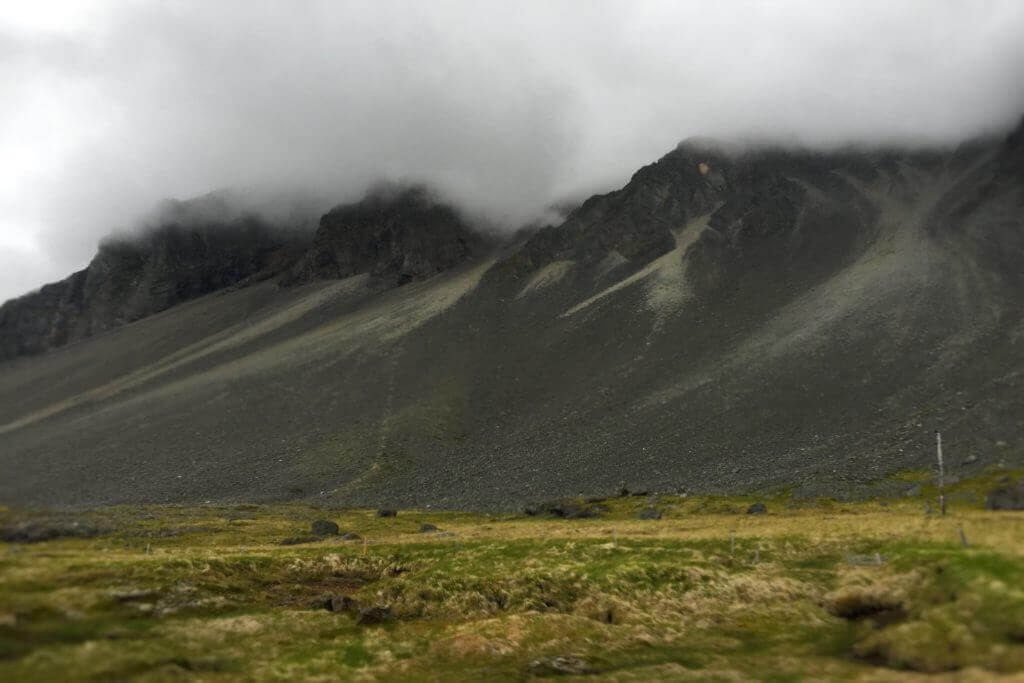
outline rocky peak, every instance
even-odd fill
[[[288,268],[297,259],[309,238],[299,233],[282,231],[251,215],[220,222],[210,217],[198,222],[174,222],[157,225],[137,235],[123,235],[105,239],[88,267],[66,279],[0,305],[0,360],[40,352],[119,326],[211,292],[248,281],[268,278]]]
[[[338,279],[368,272],[373,286],[387,288],[430,277],[465,261],[481,250],[485,240],[468,225],[452,207],[441,202],[423,187],[379,188],[357,202],[336,207],[322,217],[310,250],[281,282],[287,285],[322,279]]]
[[[675,248],[673,233],[694,218],[713,211],[731,186],[735,165],[729,155],[704,139],[686,140],[659,160],[638,170],[622,189],[591,197],[569,215],[561,225],[547,227],[536,232],[519,251],[502,266],[503,271],[521,275],[533,269],[556,260],[574,260],[594,264],[613,252],[635,265],[643,264]]]

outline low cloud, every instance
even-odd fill
[[[380,179],[430,183],[469,211],[509,229],[543,215],[558,201],[621,185],[635,169],[692,135],[817,145],[950,142],[1008,127],[1024,109],[1024,4],[1015,0],[938,3],[928,0],[853,3],[836,0],[761,2],[360,2],[37,2],[0,12],[0,151],[0,299],[28,290],[85,265],[101,235],[132,225],[163,199],[192,197],[225,187],[252,198],[299,196],[317,208],[353,199]]]

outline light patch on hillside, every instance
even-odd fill
[[[596,277],[600,278],[605,276],[615,269],[629,262],[624,256],[616,250],[612,250],[602,259],[596,267]]]
[[[564,312],[561,317],[565,318],[573,315],[602,299],[635,283],[644,281],[646,285],[646,306],[657,315],[659,321],[679,309],[689,296],[686,280],[685,253],[696,240],[707,225],[711,214],[707,214],[691,221],[682,229],[673,233],[676,244],[674,249],[652,261],[641,269]]]
[[[520,299],[528,295],[539,291],[557,283],[562,280],[572,267],[575,261],[567,260],[551,262],[537,270],[518,294],[515,298]]]
[[[870,185],[845,174],[840,176],[876,205],[879,211],[879,236],[857,261],[780,309],[777,314],[738,346],[728,352],[719,363],[639,402],[641,408],[665,403],[711,382],[720,380],[724,374],[765,364],[768,360],[799,353],[806,353],[818,346],[849,335],[842,330],[848,320],[857,319],[862,327],[866,316],[878,318],[888,327],[887,339],[897,340],[917,333],[903,324],[903,319],[913,314],[918,301],[939,284],[955,288],[956,298],[947,302],[976,318],[969,335],[977,334],[985,324],[962,283],[973,281],[969,264],[964,263],[953,250],[946,248],[926,233],[927,223],[933,209],[962,176],[943,173],[938,177],[910,176],[901,169],[896,176],[884,175]],[[958,278],[949,278],[949,272],[954,269],[966,270]],[[967,339],[950,339],[947,345],[954,345]]]
[[[318,356],[343,356],[367,345],[384,343],[405,335],[446,310],[477,285],[483,274],[495,261],[491,258],[455,273],[446,273],[424,282],[410,284],[377,296],[352,312],[299,336],[223,363],[207,370],[130,397],[129,403],[178,392],[212,382],[222,382],[270,369],[282,364],[301,365]],[[239,347],[342,297],[363,291],[367,275],[358,275],[315,290],[287,307],[253,323],[234,327],[174,353],[158,363],[0,426],[0,434],[8,433],[78,406],[108,399],[161,377],[188,364],[217,352]]]
[[[233,326],[180,349],[152,365],[144,367],[91,390],[56,403],[0,426],[1,435],[60,413],[72,407],[109,398],[215,353],[239,347],[297,320],[318,308],[346,297],[357,296],[364,288],[369,275],[361,274],[339,281],[308,288],[309,292],[282,308],[271,311],[268,315],[243,324]],[[171,315],[170,311],[157,315]],[[181,314],[180,308],[172,314]]]

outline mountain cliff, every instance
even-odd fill
[[[210,221],[190,224],[166,223],[152,229],[143,235],[108,239],[87,267],[62,281],[44,286],[39,291],[5,303],[0,309],[0,360],[44,351],[112,329],[197,297],[229,286],[273,276],[294,262],[296,249],[301,247],[301,239],[277,230],[255,216],[226,222]]]
[[[453,208],[433,198],[424,187],[377,189],[357,203],[338,206],[322,217],[310,249],[283,280],[286,285],[321,279],[338,279],[368,272],[374,285],[388,288],[431,277],[460,263],[481,252],[484,242],[482,236],[465,223]]]
[[[0,306],[0,360],[38,353],[112,329],[216,291],[271,278],[288,285],[368,273],[370,286],[382,290],[436,275],[482,251],[486,240],[461,219],[454,210],[419,187],[397,187],[373,191],[360,201],[336,207],[323,216],[311,241],[302,227],[275,225],[255,215],[237,215],[223,198],[214,194],[189,202],[168,202],[158,214],[157,223],[141,233],[108,238],[85,270]]]
[[[284,288],[271,279],[187,302],[81,343],[0,364],[0,459],[9,476],[0,481],[0,501],[34,503],[307,499],[336,504],[387,504],[493,508],[565,493],[614,491],[621,485],[655,490],[746,491],[782,486],[804,495],[863,495],[910,485],[888,475],[933,463],[933,430],[942,429],[952,476],[1024,461],[1024,178],[1021,174],[1021,128],[1010,136],[939,150],[843,150],[736,149],[706,140],[687,141],[635,174],[622,189],[584,201],[563,223],[533,232],[497,249],[474,234],[457,214],[416,193],[336,209],[324,216],[311,246],[284,271]],[[71,284],[49,296],[75,300]]]

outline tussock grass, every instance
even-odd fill
[[[582,662],[596,680],[913,680],[924,673],[977,679],[1024,670],[1024,515],[953,506],[950,517],[925,516],[918,499],[855,503],[769,498],[767,515],[742,515],[753,498],[608,498],[600,518],[570,520],[405,510],[395,518],[380,519],[370,510],[328,509],[303,505],[109,508],[85,514],[114,531],[100,537],[0,546],[0,680],[167,680],[194,677],[210,680],[517,680],[545,674],[544,661]],[[351,613],[335,613],[311,606],[324,595],[350,595],[366,606],[390,606],[393,620],[378,626],[359,626]],[[325,517],[364,538],[354,542],[332,537],[302,546],[279,546],[280,539],[307,533],[310,522]],[[0,509],[0,522],[46,517],[47,512]],[[636,511],[653,504],[665,514],[661,520],[635,520]],[[442,533],[419,534],[421,523],[435,524]],[[857,557],[881,558],[881,564],[859,564]],[[971,542],[967,548],[958,541],[961,527]]]

